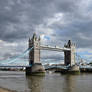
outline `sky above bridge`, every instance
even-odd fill
[[[62,47],[64,46],[64,42],[65,44],[69,39],[76,43],[77,47],[77,52],[83,57],[92,60],[92,0],[0,0],[0,60],[2,60],[16,56],[20,54],[25,50],[28,48],[28,41],[29,37],[32,37],[32,35],[35,31],[38,36],[41,35],[41,44],[48,45],[52,45],[52,46],[56,45]],[[42,52],[42,60],[43,60],[47,58],[51,61],[59,61],[61,58],[62,60],[62,52],[61,54],[57,52],[53,53],[54,52],[45,52],[49,54],[44,54],[46,53]]]

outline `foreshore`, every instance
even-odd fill
[[[0,87],[0,92],[16,92],[16,91],[5,88]]]

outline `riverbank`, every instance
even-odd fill
[[[0,87],[0,92],[15,92],[17,91],[9,90],[10,89]]]

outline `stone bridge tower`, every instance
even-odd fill
[[[64,51],[64,57],[65,61],[64,59],[65,63],[66,66],[70,64],[70,66],[71,66],[75,65],[76,62],[74,61],[76,60],[75,57],[76,48],[75,44],[70,41],[72,40],[69,40],[67,44],[68,45],[63,46],[66,48],[70,48],[70,51]]]
[[[29,67],[26,67],[26,74],[28,75],[32,75],[30,74],[34,75],[32,74],[44,73],[45,71],[45,70],[42,65],[40,61],[40,36],[38,39],[37,37],[35,33],[34,33],[32,38],[30,39],[29,40],[29,48],[30,48],[34,47],[32,48],[34,49],[30,50],[29,55]]]
[[[35,33],[34,32],[32,39],[30,40],[29,38],[29,48],[32,48],[33,47],[32,51],[29,52],[29,65],[38,64],[40,63],[40,36],[38,39],[37,37]]]

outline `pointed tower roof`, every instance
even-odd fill
[[[70,47],[72,43],[71,44],[71,40],[68,41],[68,46]]]
[[[32,39],[36,40],[37,38],[36,32],[35,34],[34,32]]]
[[[37,36],[35,32],[33,35],[33,38],[36,38]]]

